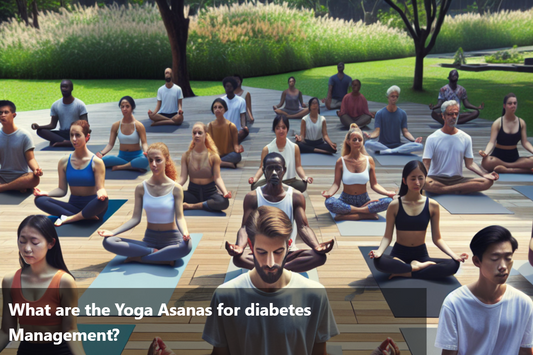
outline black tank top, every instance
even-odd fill
[[[504,146],[515,146],[521,139],[521,133],[520,118],[519,120],[518,118],[519,128],[517,132],[513,134],[509,134],[503,131],[503,116],[501,119],[501,126],[496,139],[497,144]]]
[[[431,218],[429,208],[429,198],[426,197],[426,202],[424,207],[421,213],[415,216],[411,216],[406,213],[403,207],[401,197],[397,200],[399,200],[399,209],[395,221],[395,225],[397,230],[402,231],[425,231],[428,225]]]

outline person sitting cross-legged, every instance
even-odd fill
[[[369,124],[375,115],[375,112],[370,112],[368,108],[368,103],[364,95],[360,93],[361,85],[360,80],[356,79],[352,81],[352,92],[345,95],[342,101],[341,107],[337,114],[344,127],[349,128],[353,122],[359,127],[362,128]]]
[[[184,118],[182,107],[183,93],[181,88],[172,82],[173,73],[171,68],[166,68],[164,73],[165,81],[166,83],[158,89],[157,96],[157,104],[154,111],[150,110],[148,112],[148,117],[153,121],[151,125],[153,126],[166,125],[182,125]]]

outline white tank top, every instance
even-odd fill
[[[136,129],[136,125],[134,120],[134,130],[132,134],[128,135],[123,134],[121,131],[121,123],[123,122],[120,122],[117,135],[120,143],[123,144],[139,144],[140,138],[138,133]]]
[[[146,213],[148,223],[161,224],[171,223],[174,222],[175,210],[175,203],[173,193],[173,188],[169,193],[165,195],[156,197],[151,195],[148,190],[146,183],[146,181],[143,181],[144,192],[143,201],[143,207]]]
[[[268,206],[275,207],[283,211],[289,218],[292,223],[293,227],[291,238],[292,242],[289,250],[297,250],[296,243],[297,227],[294,219],[293,206],[293,188],[289,187],[284,198],[280,201],[276,202],[272,202],[266,199],[263,195],[262,190],[262,186],[256,189],[257,194],[257,198],[258,208],[262,206]]]
[[[296,144],[292,143],[287,137],[286,144],[282,152],[280,152],[276,144],[276,139],[267,145],[268,153],[276,152],[280,154],[284,157],[287,171],[284,177],[285,180],[291,179],[296,177],[295,162],[295,148]]]
[[[317,121],[316,123],[313,123],[311,119],[309,114],[302,118],[306,123],[306,127],[305,138],[309,140],[316,140],[323,139],[322,133],[322,129],[323,123],[325,119],[324,116],[318,116]]]

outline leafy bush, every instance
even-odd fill
[[[497,52],[490,56],[485,56],[485,61],[488,63],[519,63],[523,62],[524,58],[522,54],[517,50],[517,45],[514,45],[512,49],[508,50],[497,51]]]
[[[454,60],[453,65],[459,66],[465,64],[466,64],[466,59],[464,55],[464,52],[461,46],[459,48],[455,54],[454,56]]]

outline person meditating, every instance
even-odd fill
[[[136,106],[135,102],[131,96],[126,96],[119,100],[119,106],[123,115],[123,119],[114,123],[111,128],[109,143],[102,151],[96,153],[97,157],[102,158],[106,168],[112,167],[112,170],[133,170],[146,171],[148,168],[148,161],[145,155],[148,147],[145,128],[143,124],[135,119],[133,112]],[[118,156],[106,155],[113,149],[117,136],[120,143],[120,148]]]
[[[173,73],[171,68],[166,68],[164,72],[165,81],[166,83],[158,89],[157,96],[157,103],[154,111],[148,110],[148,118],[154,122],[150,126],[169,125],[181,125],[184,120],[182,105],[183,96],[182,89],[177,85],[172,82]]]
[[[59,217],[55,222],[55,226],[87,219],[101,220],[108,209],[108,196],[104,186],[105,180],[105,166],[102,160],[88,150],[86,145],[90,137],[91,130],[87,121],[79,120],[71,125],[70,131],[72,144],[75,149],[73,153],[60,159],[58,166],[58,187],[50,192],[42,191],[38,188],[34,188],[35,204],[38,208],[47,213]],[[68,203],[58,200],[52,197],[64,197],[67,193],[70,185],[71,194]]]
[[[261,156],[261,165],[255,175],[248,180],[251,185],[251,189],[254,190],[258,187],[266,184],[266,179],[260,179],[264,171],[262,163],[267,154],[274,152],[280,153],[283,157],[286,163],[287,170],[286,175],[286,179],[281,183],[291,186],[299,191],[303,193],[306,189],[308,183],[312,185],[313,177],[307,177],[301,163],[301,159],[299,147],[287,138],[289,127],[289,121],[287,116],[277,115],[273,121],[272,129],[275,133],[276,137],[273,141],[263,148]],[[296,178],[297,174],[302,180]]]
[[[246,101],[242,97],[235,95],[235,90],[237,87],[237,80],[233,77],[227,77],[223,79],[223,84],[226,94],[226,95],[221,98],[227,103],[227,109],[224,115],[224,117],[235,125],[238,131],[238,145],[249,135],[249,130],[247,126],[246,115]]]
[[[103,243],[104,248],[110,252],[127,257],[126,262],[136,262],[154,264],[168,264],[173,266],[176,260],[181,259],[192,251],[192,244],[183,212],[183,191],[181,186],[176,182],[177,172],[166,145],[160,142],[149,145],[148,152],[149,165],[153,175],[147,180],[136,186],[134,208],[131,219],[113,231],[99,229],[98,234],[104,238]],[[143,209],[145,210],[147,221],[147,228],[142,241],[116,237],[120,234],[132,229],[140,223]]]
[[[368,108],[368,103],[364,95],[360,93],[361,84],[360,80],[356,79],[352,81],[352,92],[345,95],[342,101],[341,107],[339,111],[337,111],[337,115],[344,127],[349,128],[353,122],[359,127],[362,128],[369,124],[375,115],[375,112],[370,112]]]
[[[296,143],[299,148],[301,153],[313,153],[332,154],[337,152],[337,148],[336,144],[332,142],[328,135],[326,120],[324,116],[319,115],[320,111],[319,102],[318,98],[314,97],[309,100],[309,107],[310,113],[302,118],[300,134],[295,136]]]
[[[283,115],[289,118],[301,118],[308,114],[309,110],[306,105],[303,101],[303,97],[301,92],[295,88],[295,78],[291,76],[288,80],[289,88],[283,91],[281,97],[279,104],[273,106],[274,111],[279,115]],[[283,107],[281,106],[286,105]]]
[[[207,132],[213,140],[217,148],[221,161],[220,166],[227,168],[237,168],[237,165],[242,159],[241,153],[245,150],[238,142],[238,131],[235,125],[224,117],[224,114],[227,110],[227,104],[223,99],[218,98],[214,100],[211,109],[212,113],[215,115],[216,119],[208,124]]]
[[[322,192],[322,196],[326,198],[325,204],[327,209],[332,213],[336,214],[335,221],[346,220],[356,220],[379,219],[378,213],[386,210],[396,193],[393,191],[387,191],[382,186],[377,183],[375,172],[375,164],[373,158],[367,155],[363,143],[363,135],[360,129],[356,124],[352,124],[343,143],[341,158],[338,159],[335,166],[335,176],[333,184],[330,189]],[[366,186],[369,181],[372,189],[378,193],[389,197],[371,201],[368,195]],[[333,197],[340,187],[342,181],[343,187],[343,191],[339,198]]]
[[[78,333],[76,317],[70,313],[64,316],[57,316],[56,311],[60,308],[78,308],[78,295],[77,288],[74,278],[64,262],[59,239],[56,231],[51,221],[45,215],[30,215],[23,220],[18,228],[17,235],[18,257],[21,268],[4,276],[2,283],[3,301],[2,328],[0,332],[0,353],[4,350],[11,339],[10,332],[18,330],[17,322],[25,335],[69,333]],[[30,341],[25,338],[19,343],[17,355],[86,355],[81,341],[64,341],[57,345],[50,341],[44,342]],[[17,315],[13,315],[9,310],[11,306],[21,309],[43,307],[49,307],[50,316],[29,316],[29,312]]]
[[[227,190],[220,174],[220,167],[221,161],[215,145],[213,141],[207,132],[207,127],[202,122],[196,122],[192,129],[192,133],[193,139],[188,150],[182,155],[181,162],[181,170],[178,182],[182,187],[190,177],[188,190],[184,192],[183,207],[185,210],[192,209],[200,209],[218,212],[228,208],[231,195]]]
[[[457,272],[460,262],[465,262],[468,257],[468,253],[455,254],[442,239],[439,226],[440,218],[440,205],[435,201],[421,194],[426,180],[427,172],[423,163],[417,160],[413,160],[406,164],[402,173],[402,181],[398,199],[394,200],[387,209],[385,234],[378,250],[370,251],[369,256],[374,262],[376,269],[384,273],[391,274],[390,278],[397,276],[425,279],[437,279],[453,275]],[[432,238],[435,245],[442,251],[450,257],[450,259],[438,259],[429,257],[425,242],[427,228],[430,221]],[[383,254],[392,240],[395,225],[397,240],[390,254]]]
[[[348,89],[352,82],[352,78],[344,73],[345,64],[341,62],[337,64],[338,73],[330,77],[328,83],[328,90],[327,97],[321,101],[325,103],[326,108],[329,110],[337,109],[341,108],[341,104],[344,97],[348,92]]]
[[[458,70],[451,70],[448,77],[449,83],[442,87],[439,92],[437,105],[429,104],[429,107],[432,111],[431,117],[436,121],[443,125],[444,125],[444,121],[442,117],[440,109],[442,104],[446,101],[455,100],[458,104],[460,110],[460,103],[462,102],[465,108],[473,110],[473,111],[460,113],[457,124],[462,124],[479,117],[480,112],[478,111],[484,108],[484,102],[478,107],[471,104],[468,100],[465,88],[457,84],[459,77]]]
[[[387,91],[388,105],[377,112],[375,118],[374,131],[370,134],[364,132],[365,138],[370,139],[365,144],[365,148],[378,154],[408,154],[417,151],[423,150],[422,137],[414,138],[407,128],[407,116],[404,110],[403,110],[396,105],[400,94],[400,87],[393,85]],[[402,143],[400,135],[400,131],[406,139],[410,141],[409,143]]]
[[[487,171],[494,171],[498,173],[524,173],[529,174],[533,173],[533,157],[520,157],[518,152],[517,145],[520,140],[522,146],[531,153],[533,153],[533,146],[527,139],[527,130],[525,121],[515,115],[517,107],[517,98],[512,92],[504,97],[503,112],[501,118],[492,124],[490,141],[484,151],[480,150],[479,154],[483,157],[481,165]]]
[[[234,93],[244,99],[246,103],[246,118],[247,122],[253,123],[254,122],[254,118],[252,112],[252,105],[251,94],[243,89],[242,88],[243,79],[241,75],[237,74],[233,74],[234,77],[237,82],[237,87],[234,91]]]
[[[263,159],[262,166],[266,181],[266,185],[248,193],[244,198],[243,207],[243,218],[241,227],[238,232],[236,244],[226,243],[226,249],[237,267],[252,269],[254,265],[252,253],[244,253],[248,240],[248,235],[246,231],[246,222],[251,214],[262,206],[272,206],[284,211],[294,225],[292,231],[289,254],[287,258],[286,269],[298,272],[304,272],[322,265],[326,262],[326,255],[332,248],[334,243],[333,239],[327,242],[319,243],[315,234],[309,226],[305,211],[306,205],[305,198],[302,193],[290,187],[284,187],[281,182],[287,170],[283,156],[278,153],[269,153]],[[301,238],[312,250],[296,248],[295,241],[298,233]]]
[[[426,192],[437,194],[465,194],[482,191],[489,189],[499,177],[495,172],[485,174],[482,170],[473,160],[472,140],[470,136],[456,127],[459,110],[459,104],[455,101],[451,100],[443,103],[441,107],[444,126],[440,129],[436,131],[427,138],[423,156],[423,162],[429,172],[425,187]],[[469,178],[463,177],[462,166],[463,159],[467,168],[482,177],[480,178]]]
[[[0,130],[0,193],[13,190],[17,191],[24,192],[37,186],[43,173],[36,160],[34,154],[34,145],[30,135],[27,131],[19,128],[15,125],[14,120],[16,116],[16,107],[13,102],[6,100],[0,100],[0,123],[2,127]]]

